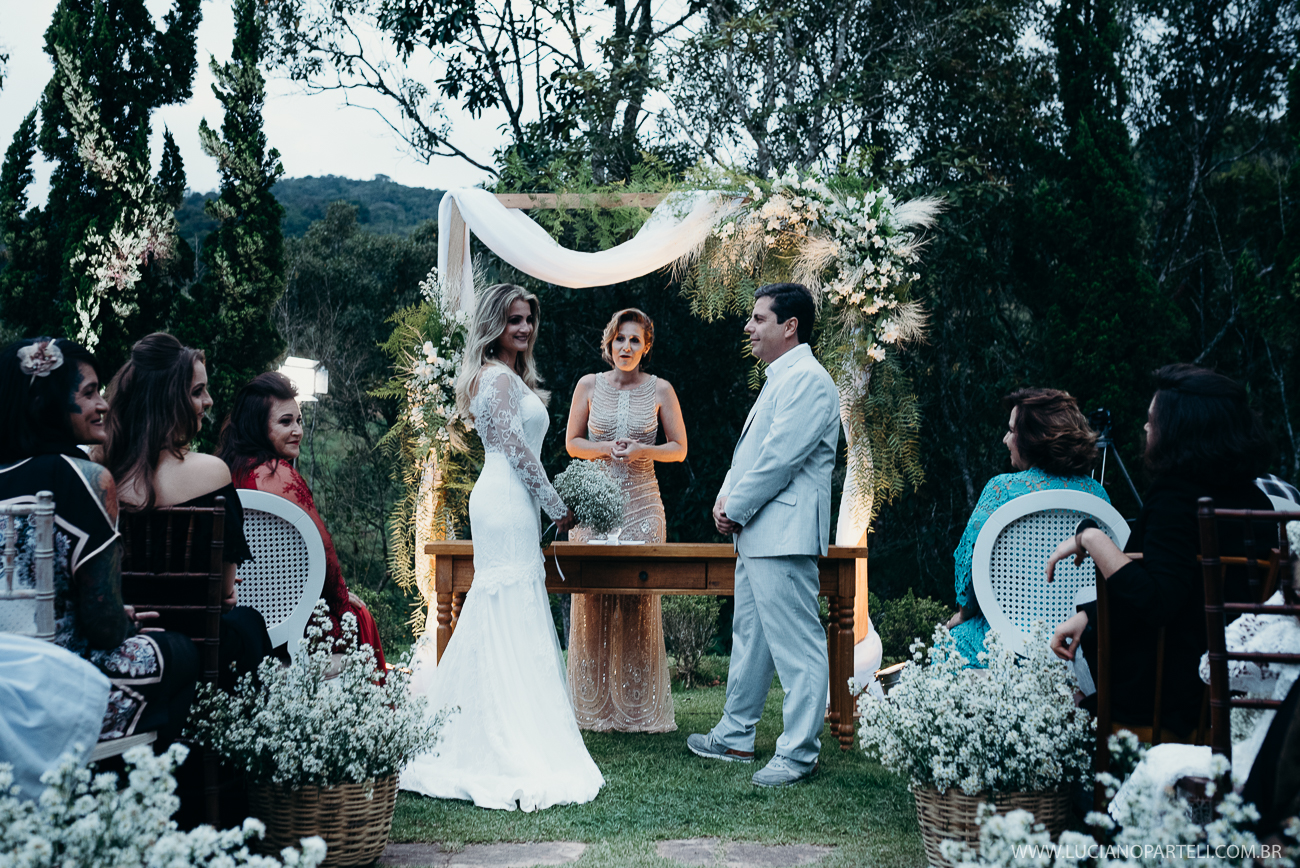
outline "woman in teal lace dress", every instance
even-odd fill
[[[955,591],[960,610],[947,624],[961,654],[974,666],[984,667],[977,656],[985,650],[984,640],[990,624],[981,613],[971,582],[972,555],[976,540],[984,524],[994,511],[1016,497],[1035,491],[1067,489],[1090,493],[1110,501],[1102,486],[1088,475],[1097,457],[1096,437],[1071,394],[1051,389],[1022,389],[1005,397],[1002,404],[1010,410],[1008,429],[1002,440],[1010,452],[1011,463],[1016,472],[995,476],[984,488],[955,552]]]

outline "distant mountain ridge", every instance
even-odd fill
[[[286,212],[281,226],[286,237],[301,237],[312,223],[324,217],[329,204],[338,201],[346,201],[358,207],[357,221],[364,229],[377,234],[408,234],[424,222],[437,219],[437,211],[444,191],[400,185],[384,175],[377,175],[371,180],[359,180],[329,175],[319,177],[285,178],[276,184],[272,191]],[[196,240],[200,240],[215,227],[215,222],[204,211],[205,200],[216,198],[217,192],[200,193],[188,190],[181,206],[176,212],[180,235],[197,249]]]

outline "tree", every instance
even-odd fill
[[[1017,0],[953,9],[949,26],[963,34],[908,84],[897,124],[908,132],[909,160],[883,166],[885,178],[911,195],[940,194],[948,205],[927,242],[918,292],[931,312],[929,339],[909,353],[909,367],[921,405],[925,427],[921,445],[927,483],[883,508],[872,538],[872,589],[886,598],[901,596],[905,589],[951,601],[953,569],[952,554],[985,482],[1008,469],[1007,452],[1000,442],[1008,420],[999,398],[1017,387],[1042,384],[1041,326],[1020,295],[1016,244],[1023,211],[1031,207],[1040,169],[1035,158],[1053,131],[1049,107],[1056,93],[1050,55],[1023,43],[1020,36],[1037,21],[1035,5]]]
[[[1140,60],[1133,115],[1140,132],[1136,154],[1147,189],[1144,224],[1150,227],[1149,259],[1161,292],[1173,299],[1191,326],[1183,359],[1215,367],[1250,384],[1258,405],[1273,408],[1265,415],[1281,448],[1284,473],[1300,473],[1300,449],[1291,412],[1300,396],[1293,324],[1300,313],[1280,282],[1287,266],[1279,245],[1289,222],[1286,187],[1295,151],[1277,109],[1284,101],[1287,73],[1296,54],[1297,20],[1294,4],[1275,0],[1186,0],[1140,11],[1160,26],[1139,25],[1140,43],[1133,51]]]
[[[587,162],[596,183],[626,179],[638,161],[642,126],[651,118],[646,105],[659,87],[658,68],[666,41],[694,17],[702,0],[689,0],[664,19],[649,0],[569,0],[564,3],[445,0],[376,4],[367,0],[280,0],[276,7],[279,59],[296,78],[315,90],[368,91],[381,98],[377,112],[419,157],[454,156],[496,175],[498,168],[469,155],[452,129],[443,101],[452,102],[476,117],[491,109],[504,112],[507,140],[497,157],[513,151],[531,166],[541,167],[558,157],[576,166]],[[385,49],[395,50],[400,64],[385,59]],[[385,45],[375,45],[371,33],[378,33]]]
[[[705,24],[668,57],[671,132],[691,142],[697,151],[725,164],[744,164],[760,175],[789,166],[807,168],[818,163],[839,164],[863,148],[894,150],[900,131],[900,98],[908,85],[948,52],[961,30],[954,26],[960,18],[951,6],[900,0],[820,0],[810,3],[768,3],[713,0],[704,5]]]
[[[230,63],[210,62],[215,81],[212,89],[225,110],[220,135],[202,119],[199,136],[204,151],[217,161],[221,177],[220,196],[206,203],[205,212],[219,224],[204,241],[201,254],[205,270],[182,311],[177,330],[194,345],[206,348],[211,375],[211,390],[218,408],[230,408],[235,392],[252,377],[267,370],[285,347],[270,314],[284,290],[284,246],[281,225],[284,210],[272,194],[272,187],[284,172],[277,150],[268,150],[262,124],[264,81],[259,66],[265,54],[265,26],[256,0],[235,0],[235,32]]]
[[[326,523],[330,528],[350,586],[380,589],[386,583],[388,543],[386,520],[396,494],[389,457],[376,445],[396,420],[396,403],[370,395],[390,377],[389,363],[379,347],[391,333],[390,316],[419,300],[419,285],[437,261],[435,225],[428,223],[409,236],[373,234],[357,224],[357,207],[340,201],[330,206],[324,219],[314,223],[302,239],[292,239],[286,244],[287,285],[273,312],[277,328],[285,337],[291,354],[320,360],[329,373],[330,394],[304,410],[308,432],[299,466],[310,480]]]
[[[1127,38],[1116,0],[1065,0],[1052,21],[1061,108],[1063,149],[1046,157],[1046,173],[1031,220],[1020,232],[1032,263],[1024,275],[1022,296],[1040,319],[1046,382],[1075,394],[1085,410],[1102,404],[1114,411],[1118,442],[1132,451],[1145,421],[1151,369],[1176,359],[1186,323],[1158,287],[1144,259],[1143,196],[1124,116],[1127,94],[1118,56]]]
[[[179,289],[188,281],[189,258],[175,234],[172,212],[184,186],[183,168],[174,142],[165,141],[161,175],[150,177],[150,115],[154,109],[189,98],[195,67],[194,34],[200,19],[199,0],[176,0],[159,30],[143,0],[106,3],[93,0],[61,0],[46,35],[45,49],[56,68],[41,100],[39,132],[32,117],[21,125],[7,153],[0,190],[0,221],[13,267],[0,272],[0,301],[5,319],[29,333],[70,334],[95,348],[110,368],[122,362],[133,339],[166,323]],[[54,165],[47,207],[26,210],[35,144]]]

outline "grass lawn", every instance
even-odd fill
[[[824,733],[819,775],[809,783],[777,790],[753,787],[749,777],[771,757],[781,726],[781,691],[774,681],[758,731],[755,764],[717,762],[694,757],[684,745],[687,733],[708,731],[719,718],[724,700],[724,686],[674,692],[677,732],[665,734],[584,733],[585,742],[607,783],[593,803],[555,807],[532,813],[480,809],[465,801],[438,800],[400,792],[390,839],[396,842],[438,842],[454,848],[473,843],[574,840],[590,845],[574,868],[605,866],[681,866],[656,856],[656,840],[702,837],[771,844],[796,843],[831,845],[837,848],[822,866],[925,866],[912,798],[902,781],[866,759],[858,749],[844,752]]]

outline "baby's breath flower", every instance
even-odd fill
[[[329,637],[332,627],[327,602],[319,600],[305,638],[299,641],[291,666],[284,668],[272,657],[263,662],[257,672],[244,675],[231,695],[204,684],[200,689],[187,733],[244,771],[252,783],[298,787],[361,783],[395,774],[410,757],[433,749],[444,714],[426,718],[424,697],[408,692],[409,670],[401,664],[384,674],[377,671],[373,648],[357,641],[356,615],[348,612],[341,619],[341,640]]]
[[[564,503],[572,509],[578,524],[588,527],[598,534],[605,534],[622,524],[625,498],[619,485],[607,471],[602,462],[575,460],[554,479],[554,486]]]

